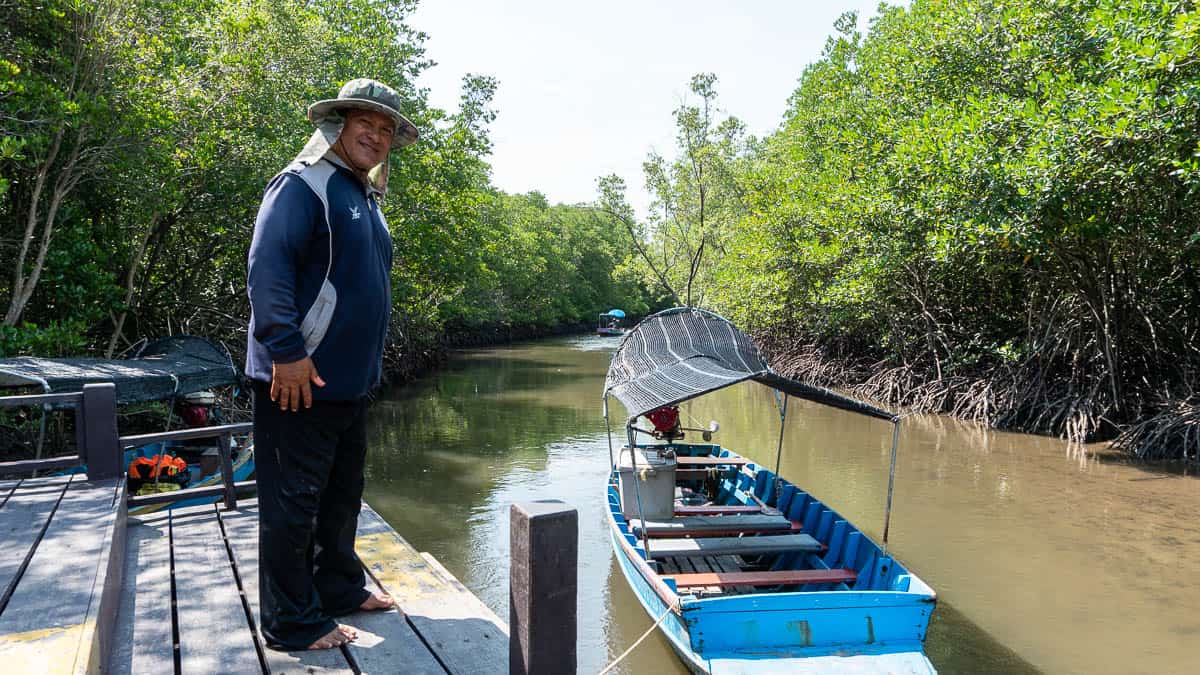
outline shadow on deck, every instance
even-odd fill
[[[359,640],[338,650],[287,653],[267,649],[258,631],[257,500],[242,500],[231,510],[217,504],[175,509],[140,517],[126,517],[124,480],[88,481],[79,475],[0,482],[0,663],[11,673],[109,672],[120,673],[484,673],[508,670],[509,627],[430,556],[417,552],[364,503],[356,546],[368,574],[368,587],[389,592],[404,611],[360,612],[339,619],[359,630]]]

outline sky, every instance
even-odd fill
[[[469,73],[487,74],[499,80],[492,106],[498,116],[490,126],[492,185],[509,193],[542,192],[553,204],[595,201],[597,178],[615,172],[630,187],[626,197],[644,219],[650,199],[644,188],[642,163],[652,150],[670,158],[675,156],[674,110],[685,102],[695,102],[687,87],[692,75],[709,71],[717,76],[718,103],[723,112],[743,120],[750,133],[762,137],[777,127],[805,66],[818,58],[839,14],[856,9],[864,32],[879,1],[816,2],[808,0],[592,0],[423,0],[407,24],[427,34],[426,56],[437,64],[421,75],[416,84],[429,90],[429,104],[450,111],[457,110],[463,76]]]

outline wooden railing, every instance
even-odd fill
[[[255,489],[255,480],[235,482],[231,451],[231,437],[235,434],[249,434],[253,426],[251,422],[120,437],[119,442],[121,449],[146,445],[151,443],[210,438],[216,438],[220,462],[222,485],[182,489],[148,495],[131,497],[128,502],[131,507],[168,502],[173,502],[201,497],[223,496],[226,509],[236,508],[236,492]]]
[[[97,480],[121,477],[125,474],[124,449],[153,443],[208,438],[216,438],[222,481],[221,485],[185,489],[129,498],[129,506],[136,506],[172,502],[201,497],[223,496],[226,508],[236,508],[236,493],[254,490],[255,481],[234,481],[230,438],[235,434],[248,434],[252,429],[251,422],[139,435],[119,436],[117,428],[115,385],[110,383],[84,385],[82,392],[27,395],[0,397],[0,408],[28,406],[68,405],[74,408],[78,453],[74,456],[0,462],[0,474],[20,473],[68,468],[85,464],[88,478]]]
[[[27,472],[68,468],[84,464],[88,465],[90,478],[93,472],[99,472],[99,477],[114,477],[121,474],[121,462],[116,445],[116,419],[115,384],[86,384],[81,392],[44,394],[0,397],[0,408],[27,406],[69,405],[75,410],[77,456],[14,461],[0,463],[0,474]]]

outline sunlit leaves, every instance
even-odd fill
[[[1200,172],[1200,20],[1193,3],[1103,0],[1016,1],[929,0],[904,8],[883,8],[865,37],[856,33],[853,15],[839,20],[821,58],[805,70],[778,132],[767,138],[741,180],[749,208],[727,243],[738,264],[715,299],[720,308],[755,325],[801,332],[826,343],[849,337],[878,347],[878,354],[895,362],[965,367],[1020,363],[1081,381],[1103,381],[1109,405],[1130,405],[1112,393],[1134,388],[1167,363],[1195,362],[1197,255]],[[1063,306],[1085,308],[1082,324],[1057,339]]]

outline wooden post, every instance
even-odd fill
[[[513,503],[510,514],[511,565],[510,570],[510,628],[509,671],[510,675],[543,675],[576,672],[577,616],[578,517],[575,509],[558,500]]]
[[[234,487],[234,480],[231,453],[231,438],[229,433],[222,433],[217,439],[223,486],[225,508],[231,510],[236,509],[236,493]]]
[[[84,384],[81,399],[76,415],[77,436],[80,458],[87,466],[87,474],[90,481],[120,477],[123,472],[123,456],[117,429],[115,385],[111,383]]]

